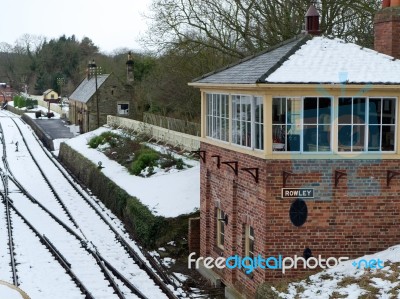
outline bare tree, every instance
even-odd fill
[[[158,50],[170,48],[183,43],[215,49],[224,54],[240,58],[269,47],[294,36],[302,31],[306,13],[311,1],[306,0],[179,0],[153,0],[152,6],[151,25],[147,36],[144,40],[145,44],[152,46],[156,46]],[[380,4],[379,0],[322,0],[314,1],[321,15],[321,29],[325,34],[359,42],[366,46],[371,46],[371,40],[367,37],[372,31],[372,22],[373,16]]]
[[[38,35],[24,34],[16,40],[14,48],[14,52],[24,54],[28,54],[29,52],[38,53],[41,49],[43,45],[46,41],[46,39],[44,36]]]

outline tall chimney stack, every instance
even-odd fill
[[[382,9],[375,14],[374,23],[374,47],[376,51],[392,56],[400,60],[400,0],[382,0]]]
[[[90,80],[92,75],[93,68],[96,68],[96,64],[94,59],[91,60],[93,61],[89,61],[87,67],[87,80]]]
[[[313,35],[319,35],[321,34],[320,30],[320,26],[319,21],[320,16],[316,8],[312,3],[308,10],[306,16],[306,28],[305,28],[307,33]]]
[[[130,51],[128,54],[128,59],[126,63],[127,83],[132,83],[134,80],[134,62],[132,57],[132,53]]]

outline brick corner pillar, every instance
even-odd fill
[[[379,52],[385,54],[395,57],[396,59],[400,59],[400,6],[393,6],[384,8],[377,12],[374,19],[374,49]]]

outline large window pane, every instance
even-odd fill
[[[394,124],[396,123],[395,118],[396,104],[395,99],[383,99],[382,116],[382,123],[385,124]]]
[[[395,126],[382,126],[382,151],[394,151],[395,149]]]
[[[381,124],[382,110],[382,100],[379,98],[371,98],[369,101],[369,124]]]
[[[331,124],[332,102],[331,98],[325,97],[307,97],[303,99],[297,98],[273,98],[273,124],[273,150],[278,151],[282,151],[324,152],[331,151]]]
[[[338,120],[339,124],[351,124],[352,122],[352,98],[339,98],[339,107]]]
[[[303,146],[303,151],[308,152],[316,152],[317,150],[317,126],[315,125],[304,125]]]
[[[305,98],[304,101],[304,124],[315,124],[317,123],[318,115],[318,98],[313,98],[315,97],[311,98]]]
[[[321,152],[327,152],[331,151],[331,125],[329,124],[323,124],[318,126],[318,151]]]
[[[354,98],[353,103],[353,123],[356,124],[365,124],[366,112],[366,99],[364,98]]]
[[[381,149],[381,144],[380,146],[381,138],[381,126],[377,125],[371,125],[369,126],[368,151],[380,151]]]
[[[257,149],[263,150],[264,148],[264,140],[263,113],[263,98],[261,97],[256,97],[255,100],[255,134],[254,139],[255,145],[253,146]]]
[[[395,147],[396,99],[392,98],[386,98],[374,97],[372,98],[339,98],[339,124],[348,124],[348,126],[339,126],[338,138],[339,142],[339,151],[368,151],[372,152],[385,151],[394,151]]]
[[[283,124],[287,121],[285,121],[286,115],[286,99],[284,98],[274,98],[273,101],[273,124]]]
[[[206,109],[207,113],[206,120],[207,121],[206,126],[207,126],[206,131],[207,136],[212,138],[217,139],[224,141],[228,141],[229,121],[229,101],[228,103],[229,96],[224,94],[206,94]]]
[[[248,95],[232,95],[232,102],[233,115],[232,122],[232,141],[234,144],[257,149],[264,149],[263,140],[263,101],[263,97],[256,97]],[[274,107],[275,114],[278,113],[279,106]]]
[[[354,126],[353,126],[352,145],[352,150],[355,151],[364,151],[365,147],[365,126],[363,125],[356,125]]]
[[[339,125],[338,128],[338,143],[339,151],[351,151],[352,141],[351,137],[352,135],[352,126],[350,125]]]

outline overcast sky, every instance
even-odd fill
[[[16,40],[24,34],[41,35],[50,39],[59,37],[64,34],[68,36],[75,35],[80,41],[84,36],[88,37],[99,47],[100,51],[108,53],[119,48],[142,49],[137,41],[140,35],[145,33],[148,21],[142,15],[148,11],[151,0],[113,0],[109,1],[101,0],[67,0],[63,1],[55,0],[1,0],[0,42],[6,42],[13,45]]]

